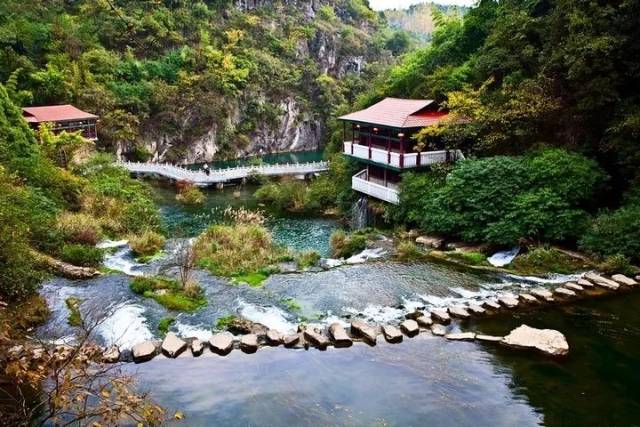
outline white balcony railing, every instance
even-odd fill
[[[386,187],[385,185],[370,181],[368,175],[367,170],[363,170],[352,177],[352,189],[378,199],[394,204],[399,204],[399,189],[395,185],[387,183]]]
[[[432,151],[417,153],[399,153],[377,148],[370,148],[364,145],[354,144],[347,140],[344,144],[344,153],[357,158],[367,160],[401,169],[406,168],[413,168],[452,161],[461,160],[465,158],[463,154],[460,150],[448,150]]]

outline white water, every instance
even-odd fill
[[[122,348],[130,348],[137,344],[147,340],[153,339],[154,335],[149,328],[144,314],[145,310],[143,307],[136,305],[123,305],[116,308],[110,316],[96,328],[97,332],[105,341],[106,345],[117,345]]]
[[[370,260],[378,259],[384,256],[387,252],[382,248],[377,248],[373,249],[366,249],[359,253],[347,259],[346,263],[351,265],[364,263]]]
[[[486,260],[491,264],[496,267],[503,267],[509,264],[513,261],[520,251],[520,247],[516,247],[512,249],[507,251],[501,251],[494,254]]]
[[[108,254],[105,257],[103,262],[104,266],[112,270],[119,271],[131,276],[140,276],[144,274],[140,269],[145,265],[134,261],[133,258],[132,253],[127,241],[122,241],[113,243],[119,243],[124,242],[123,244],[116,246],[111,246],[111,248],[118,248],[114,253]]]
[[[277,330],[282,333],[296,332],[298,324],[290,320],[286,312],[277,307],[271,306],[259,306],[240,300],[238,306],[238,312],[240,316],[256,323],[259,323],[271,329]]]

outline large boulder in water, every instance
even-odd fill
[[[163,353],[167,356],[171,358],[175,358],[184,351],[187,347],[187,343],[183,340],[179,338],[176,334],[172,332],[168,332],[165,338],[162,343],[161,348]]]
[[[538,329],[530,327],[526,325],[521,326],[513,330],[506,336],[502,339],[501,344],[509,347],[525,349],[534,349],[550,356],[564,356],[568,354],[569,350],[569,346],[564,335],[558,331],[549,329]]]
[[[156,346],[154,342],[150,341],[145,341],[136,345],[131,349],[134,362],[137,363],[145,362],[152,359],[156,354]]]

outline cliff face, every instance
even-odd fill
[[[380,25],[376,14],[363,5],[361,10],[353,10],[348,1],[313,0],[239,0],[222,13],[225,28],[230,29],[243,19],[258,23],[256,42],[247,45],[253,55],[270,63],[272,57],[283,58],[269,46],[268,38],[285,40],[293,53],[281,63],[275,63],[274,74],[287,73],[292,77],[279,81],[267,78],[259,82],[249,76],[247,85],[233,97],[208,94],[197,102],[211,102],[218,105],[213,115],[202,113],[201,106],[185,106],[169,126],[159,126],[155,117],[145,121],[137,144],[150,154],[150,160],[189,163],[211,161],[215,159],[273,152],[310,150],[322,148],[328,135],[327,123],[336,107],[345,102],[345,96],[351,97],[350,87],[342,81],[357,82],[370,61],[391,61],[390,53],[374,47],[373,35]],[[130,157],[135,144],[127,141],[117,149],[119,157]],[[253,75],[260,76],[262,69],[252,70]]]

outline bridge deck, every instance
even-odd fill
[[[314,173],[323,172],[328,170],[328,162],[320,161],[320,162],[285,164],[264,165],[240,167],[221,169],[212,169],[209,175],[200,170],[192,170],[179,166],[169,164],[153,163],[123,162],[116,163],[122,167],[133,173],[151,175],[158,175],[170,179],[181,181],[188,181],[200,186],[204,186],[237,180],[254,175],[274,176],[295,175],[304,175]]]

